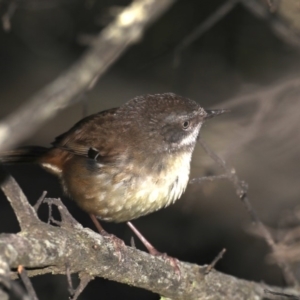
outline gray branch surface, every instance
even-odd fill
[[[20,265],[31,269],[28,273],[29,277],[48,273],[57,274],[66,274],[67,267],[70,273],[79,273],[81,278],[86,278],[101,277],[149,290],[171,299],[239,299],[256,300],[265,298],[265,289],[281,293],[282,289],[268,286],[263,284],[242,280],[213,270],[207,274],[207,267],[183,262],[177,262],[180,269],[180,276],[176,273],[174,267],[166,260],[160,257],[156,257],[131,247],[118,245],[109,237],[102,236],[87,228],[83,228],[69,213],[61,201],[57,199],[45,199],[46,202],[56,205],[61,215],[61,221],[57,227],[42,222],[37,218],[32,207],[13,178],[6,174],[6,178],[2,180],[1,188],[5,193],[17,216],[18,220],[29,220],[28,226],[22,226],[22,231],[17,234],[0,234],[0,273],[3,277],[10,278],[10,268],[15,269]],[[289,294],[297,292],[290,289]]]
[[[31,98],[21,107],[0,123],[0,151],[7,150],[26,138],[38,128],[40,124],[45,122],[56,114],[58,110],[62,109],[74,102],[76,96],[85,91],[96,82],[99,77],[104,73],[129,46],[137,42],[141,37],[146,27],[163,13],[175,0],[134,0],[132,4],[122,11],[113,22],[100,32],[93,42],[91,46],[81,58],[65,72]]]

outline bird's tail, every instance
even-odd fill
[[[6,151],[4,152],[0,152],[0,163],[7,164],[32,163],[37,162],[38,162],[39,158],[41,157],[46,153],[47,153],[49,149],[44,147],[36,146],[26,146],[28,147],[24,147],[13,150]]]

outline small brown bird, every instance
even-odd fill
[[[164,94],[146,95],[134,98],[118,108],[114,108],[86,117],[73,126],[69,131],[57,137],[50,148],[36,147],[26,147],[4,153],[0,159],[3,163],[36,162],[59,177],[66,194],[76,202],[80,208],[101,220],[117,222],[129,221],[167,206],[179,199],[188,184],[191,158],[202,123],[209,118],[226,112],[226,110],[205,110],[194,101],[169,93]]]

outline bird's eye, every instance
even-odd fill
[[[184,121],[182,124],[182,128],[184,129],[188,129],[190,125],[190,121]]]

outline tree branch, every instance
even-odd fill
[[[25,139],[43,123],[55,115],[57,111],[66,107],[74,102],[74,98],[84,91],[88,89],[90,85],[95,83],[99,78],[116,60],[128,47],[140,39],[146,27],[163,13],[175,0],[134,0],[132,4],[122,11],[113,22],[104,29],[95,39],[89,50],[73,65],[64,73],[40,91],[30,99],[19,109],[0,123],[0,151],[6,150],[14,146],[21,141]]]
[[[58,274],[67,274],[66,265],[69,273],[80,273],[82,278],[86,278],[78,291],[79,293],[91,278],[97,276],[146,289],[172,299],[225,299],[264,299],[265,289],[277,292],[282,292],[298,294],[293,290],[275,288],[262,284],[242,280],[214,271],[207,273],[207,266],[198,266],[193,264],[178,262],[182,277],[179,279],[173,267],[160,257],[156,257],[128,246],[115,249],[116,245],[110,238],[99,235],[87,228],[83,228],[77,221],[72,218],[64,205],[57,199],[44,200],[58,206],[62,220],[60,228],[40,221],[34,226],[28,227],[24,226],[19,234],[0,234],[0,273],[7,277],[9,273],[9,268],[16,268],[20,265],[34,270],[27,271],[29,276],[39,275],[47,273]],[[3,191],[14,190],[15,194],[10,194],[10,202],[17,208],[15,212],[19,220],[23,220],[28,211],[33,210],[25,196],[19,197],[21,191],[16,182],[10,178],[4,183],[9,187]],[[21,202],[24,211],[18,208],[17,202]]]
[[[43,269],[28,272],[29,276],[48,273],[57,274],[66,274],[65,263],[69,260],[71,273],[85,272],[92,276],[97,276],[146,289],[172,299],[220,299],[224,297],[228,299],[264,299],[264,288],[276,291],[282,291],[281,289],[270,287],[257,283],[241,280],[212,270],[208,275],[205,275],[206,267],[180,262],[181,278],[180,283],[172,266],[166,263],[163,259],[155,257],[130,247],[121,248],[122,258],[120,263],[115,253],[114,245],[110,240],[99,235],[86,228],[69,229],[56,227],[41,223],[37,229],[30,232],[23,232],[19,234],[0,234],[0,253],[4,253],[0,259],[9,262],[10,267],[15,268],[20,264],[30,268]]]
[[[13,177],[11,177],[1,166],[0,171],[0,176],[1,188],[4,193],[9,201],[16,215],[21,228],[21,230],[25,230],[35,226],[39,221],[36,212],[33,207],[29,205],[26,197]]]

